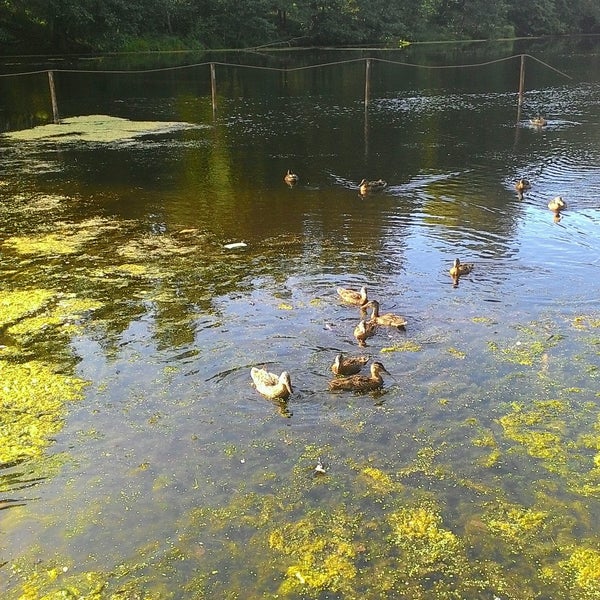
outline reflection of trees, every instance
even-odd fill
[[[0,124],[0,131],[9,131],[28,128],[39,124],[48,122],[51,118],[52,112],[47,75],[43,73],[36,75],[4,78],[0,78],[0,96],[2,100],[2,120]]]
[[[467,71],[434,71],[376,63],[373,68],[373,102],[368,109],[368,143],[365,147],[364,62],[286,74],[222,68],[218,73],[219,104],[214,122],[203,69],[199,91],[184,72],[171,76],[173,97],[169,105],[178,120],[203,123],[204,127],[123,148],[65,149],[61,155],[70,181],[62,191],[76,188],[78,197],[99,199],[98,211],[112,218],[120,227],[89,246],[74,265],[43,275],[50,285],[103,301],[102,342],[108,355],[116,353],[129,324],[146,317],[160,349],[194,343],[199,313],[217,319],[214,298],[253,289],[253,279],[267,277],[280,285],[297,274],[363,273],[365,277],[396,272],[405,252],[407,236],[398,234],[401,228],[426,226],[431,234],[454,245],[466,239],[484,241],[489,252],[504,253],[514,233],[515,214],[505,208],[507,190],[502,187],[515,133],[511,124],[516,106],[505,92],[516,91],[519,65],[518,61]],[[362,177],[387,179],[390,188],[378,197],[359,199],[355,186]],[[129,92],[125,77],[100,90],[101,103],[114,93],[144,94],[142,80],[135,78]],[[291,190],[281,180],[289,167],[299,172],[302,182]],[[224,252],[223,243],[244,240],[249,248],[239,253]],[[89,208],[74,208],[70,218],[76,222]],[[137,254],[122,253],[126,244],[137,248]],[[39,265],[27,267],[33,278]],[[141,267],[129,272],[122,265]],[[489,88],[503,93],[481,92]],[[301,91],[311,90],[307,100]]]

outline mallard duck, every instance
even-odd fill
[[[547,120],[543,117],[541,116],[537,116],[537,117],[530,119],[530,124],[536,127],[542,127],[546,125],[547,124]]]
[[[468,274],[473,270],[474,266],[472,263],[461,263],[457,257],[454,261],[453,265],[450,269],[450,275],[454,278],[458,277],[461,275]]]
[[[341,353],[339,353],[331,366],[331,370],[334,374],[347,376],[359,373],[363,366],[369,361],[369,357],[363,355],[359,356],[344,357]]]
[[[359,392],[367,392],[376,390],[382,387],[384,382],[381,373],[389,373],[385,368],[381,362],[373,362],[370,369],[371,373],[370,376],[360,375],[355,375],[347,377],[334,379],[329,382],[329,389],[333,391],[338,390],[349,390]]]
[[[372,310],[372,313],[369,321],[373,322],[378,325],[383,326],[401,328],[405,328],[407,321],[404,317],[392,313],[388,313],[381,315],[379,313],[380,303],[376,300],[372,300],[364,306],[371,306]]]
[[[524,179],[519,179],[515,184],[515,188],[518,194],[519,198],[523,198],[523,193],[531,188],[531,186],[528,180]]]
[[[285,183],[289,185],[289,186],[293,186],[297,184],[299,180],[299,178],[297,174],[293,173],[288,169],[286,175],[285,173],[284,179]]]
[[[377,326],[376,323],[362,319],[359,323],[354,330],[354,336],[358,342],[359,346],[364,347],[366,344],[366,339],[375,335]]]
[[[387,182],[383,181],[382,179],[370,181],[365,180],[367,179],[362,179],[359,185],[359,189],[360,195],[367,195],[371,193],[375,193],[381,191],[387,186]]]
[[[337,292],[340,297],[343,301],[347,303],[361,306],[367,303],[368,299],[367,294],[367,289],[364,285],[359,291],[351,290],[353,289],[341,288],[342,287],[337,288]]]
[[[565,209],[567,206],[565,202],[562,198],[561,196],[557,196],[551,200],[548,204],[548,208],[552,211],[556,213],[560,212],[560,211]]]
[[[279,377],[276,375],[267,371],[263,368],[252,367],[250,374],[257,391],[264,396],[270,399],[278,399],[287,400],[293,391],[290,375],[287,371],[283,371]]]

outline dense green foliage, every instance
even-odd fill
[[[394,46],[403,40],[462,39],[600,32],[600,4],[595,0],[444,0],[108,0],[0,0],[0,48],[6,53],[13,51],[120,50],[186,48],[241,48],[287,41],[300,45],[327,45],[382,44]]]

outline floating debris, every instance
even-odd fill
[[[326,474],[326,470],[324,466],[320,457],[319,456],[317,463],[317,464],[314,469],[315,475],[322,475]]]
[[[226,244],[225,243],[224,248],[229,249],[234,249],[247,247],[246,243],[242,241],[243,242],[237,242]]]

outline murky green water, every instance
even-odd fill
[[[104,114],[135,120],[182,122],[190,126],[114,141],[2,140],[0,195],[0,342],[2,435],[23,420],[22,444],[0,473],[0,589],[4,598],[334,598],[589,599],[600,596],[600,413],[598,409],[599,300],[600,92],[597,39],[520,46],[412,48],[403,53],[228,55],[228,61],[282,67],[370,56],[429,64],[480,62],[526,51],[571,76],[571,80],[528,58],[526,65],[526,99],[517,114],[518,59],[466,70],[428,70],[374,62],[368,111],[364,106],[364,61],[287,73],[217,66],[218,107],[213,119],[207,67],[140,75],[55,74],[61,116]],[[331,361],[338,352],[366,353],[390,370],[382,393],[362,396],[327,392]],[[380,329],[361,351],[352,336],[360,311],[338,302],[338,285],[367,288],[383,309],[407,316],[407,331]],[[43,73],[23,80],[3,79],[3,123],[36,123],[49,111],[47,82]],[[262,398],[250,384],[251,366],[290,371],[295,390],[287,405]],[[363,177],[388,181],[385,192],[361,199],[356,186]],[[85,62],[85,69],[140,68],[144,65],[112,58]],[[447,271],[456,256],[476,267],[455,286]],[[558,194],[569,204],[558,222],[546,204]],[[519,201],[513,183],[525,176],[533,186]],[[5,73],[46,67],[15,59]],[[282,178],[289,167],[301,176],[298,185],[288,189]],[[541,113],[550,121],[542,130],[530,126],[529,118]],[[204,62],[185,55],[149,64]],[[242,241],[248,246],[226,250],[225,244]],[[30,437],[40,450],[26,454]],[[327,474],[314,473],[320,458]]]

